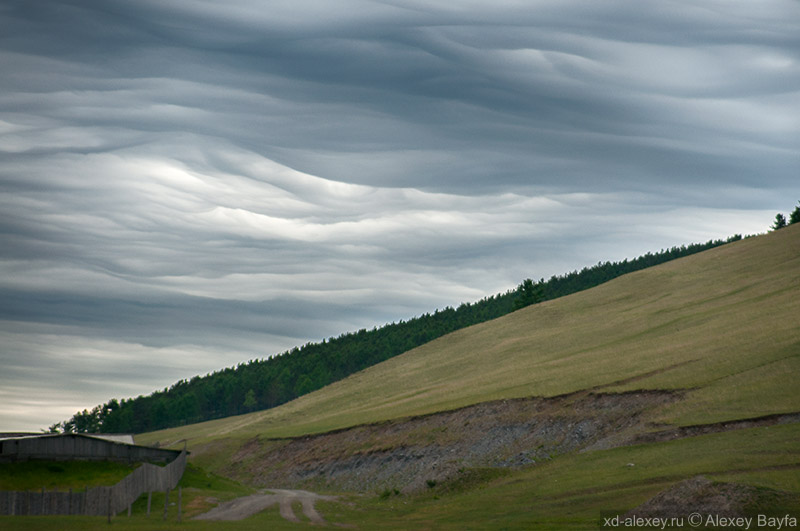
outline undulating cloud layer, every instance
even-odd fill
[[[363,327],[370,327],[510,289],[526,277],[537,278],[680,244],[766,230],[777,210],[790,210],[800,196],[800,3],[788,0],[758,2],[686,1],[601,2],[569,0],[525,2],[336,1],[86,0],[32,2],[11,0],[0,6],[0,300],[0,431],[39,429],[113,397],[137,396],[192,376]]]

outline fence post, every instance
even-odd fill
[[[169,497],[169,490],[168,488],[165,492],[165,502],[163,516],[162,520],[166,520],[167,518],[168,503]]]
[[[152,495],[152,491],[148,491],[147,506],[147,511],[146,516],[148,517],[150,516],[151,508]]]
[[[178,511],[178,522],[181,523],[181,515],[182,495],[182,488],[180,485],[178,488],[178,503],[177,507]]]
[[[111,524],[111,517],[112,505],[111,494],[111,490],[109,487],[107,490],[107,503],[108,523]]]
[[[16,512],[16,503],[17,493],[16,491],[12,491],[11,495],[10,508],[10,514],[11,516],[15,516]]]

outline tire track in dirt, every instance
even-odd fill
[[[241,520],[265,510],[277,504],[279,508],[280,515],[286,520],[299,523],[299,519],[294,512],[291,504],[300,501],[303,513],[313,524],[324,524],[328,523],[316,509],[315,505],[316,501],[334,501],[338,497],[321,495],[312,492],[301,490],[277,489],[269,489],[253,495],[237,498],[221,504],[207,512],[193,518],[199,520],[230,521]]]

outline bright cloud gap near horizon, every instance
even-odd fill
[[[1,395],[0,431],[38,430],[106,400],[150,393],[182,379],[284,351],[301,344],[402,319],[506,291],[525,278],[546,278],[607,260],[621,260],[672,246],[765,231],[777,211],[789,211],[800,197],[800,115],[800,5],[786,0],[770,0],[758,6],[695,0],[602,5],[584,1],[491,4],[347,0],[334,7],[315,1],[260,3],[238,0],[221,7],[211,2],[44,1],[36,5],[13,0],[0,9],[0,134],[0,277]]]

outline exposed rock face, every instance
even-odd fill
[[[310,487],[352,491],[380,491],[384,489],[397,489],[408,492],[426,488],[433,482],[442,483],[454,478],[466,469],[518,467],[548,459],[552,456],[582,449],[614,446],[629,433],[641,428],[651,410],[680,398],[680,392],[643,391],[622,394],[578,393],[558,397],[506,400],[478,404],[457,410],[369,425],[323,434],[292,439],[253,439],[239,449],[225,473],[256,485],[275,487]]]

